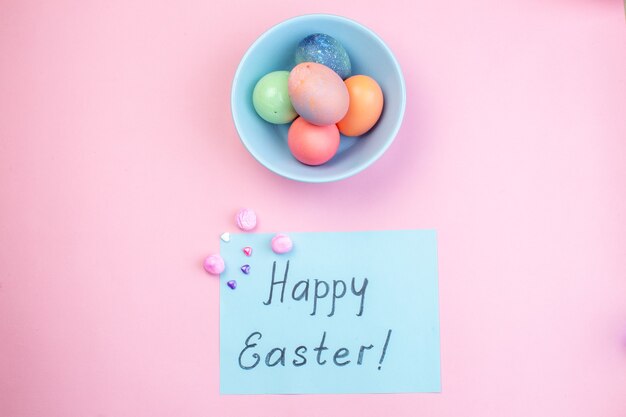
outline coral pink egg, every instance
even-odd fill
[[[323,126],[334,124],[341,120],[348,110],[350,98],[346,85],[337,73],[324,65],[311,62],[305,62],[294,67],[289,76],[288,83],[288,93],[293,106],[298,114],[312,124]]]
[[[338,129],[335,124],[324,126],[318,126],[310,123],[300,116],[292,124],[288,132],[288,145],[292,153],[297,160],[308,165],[320,165],[328,161],[336,154],[340,141],[340,137]]]

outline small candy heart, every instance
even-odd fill
[[[250,255],[251,257],[252,252],[252,248],[250,247],[244,247],[243,250],[244,254],[249,257]]]
[[[229,242],[230,240],[230,234],[229,232],[225,232],[219,237],[225,242]]]
[[[248,275],[250,271],[250,265],[246,264],[241,267],[241,271],[245,274]]]
[[[237,285],[237,282],[235,280],[231,280],[227,282],[227,286],[233,290],[236,289]]]

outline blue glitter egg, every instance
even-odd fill
[[[295,56],[296,65],[305,62],[313,62],[322,64],[332,69],[343,79],[350,77],[351,73],[351,64],[350,59],[346,51],[339,41],[328,35],[320,33],[316,33],[308,36],[301,41],[298,45]]]

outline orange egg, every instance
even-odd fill
[[[382,112],[384,100],[382,90],[376,81],[370,77],[363,75],[356,75],[344,80],[349,93],[349,105],[348,110],[344,118],[337,123],[340,132],[346,136],[359,136],[369,131],[377,122]]]

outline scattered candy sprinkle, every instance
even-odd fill
[[[244,208],[239,211],[236,216],[236,221],[237,225],[241,230],[245,231],[249,231],[255,228],[257,223],[257,218],[256,214],[253,210]]]
[[[225,232],[219,237],[225,242],[229,242],[230,240],[230,234],[229,232]]]
[[[246,264],[241,267],[241,271],[245,274],[249,274],[250,270],[250,265]]]
[[[251,256],[252,252],[252,248],[250,247],[244,247],[243,250],[244,254],[249,257]]]
[[[236,289],[237,285],[237,282],[235,280],[231,280],[227,282],[227,286],[233,290]]]

